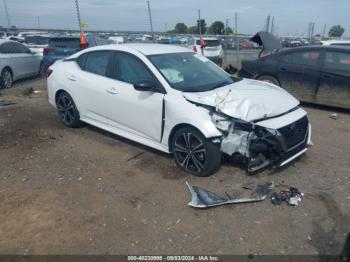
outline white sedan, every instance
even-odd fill
[[[39,54],[33,52],[23,44],[14,41],[8,40],[0,40],[0,88],[10,88],[14,81],[39,74],[40,65],[42,58]]]
[[[54,64],[47,70],[49,102],[58,109],[59,117],[63,124],[69,127],[78,127],[82,121],[148,146],[174,155],[176,163],[182,170],[197,176],[207,176],[213,173],[220,167],[222,154],[239,155],[246,161],[248,172],[254,172],[271,165],[278,166],[284,165],[305,152],[310,142],[311,128],[305,111],[299,107],[299,101],[282,89],[272,84],[253,80],[233,78],[205,57],[178,46],[149,44],[125,44],[121,45],[100,46],[84,50]]]

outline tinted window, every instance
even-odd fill
[[[152,74],[148,69],[143,62],[133,55],[124,53],[118,53],[117,58],[117,66],[114,71],[115,73],[114,78],[118,79],[118,80],[132,84],[134,84],[137,82],[146,80],[153,81],[154,81],[154,78]]]
[[[350,46],[350,43],[332,43],[334,44],[330,44],[333,46]]]
[[[28,44],[43,45],[47,45],[49,41],[49,38],[48,37],[38,36],[27,36],[24,41],[24,43]]]
[[[49,40],[49,46],[55,48],[74,48],[79,49],[80,47],[80,39],[78,38],[53,38]]]
[[[319,51],[307,51],[303,52],[296,52],[287,54],[283,56],[282,55],[281,61],[287,63],[297,64],[302,65],[307,65],[316,66],[318,62],[319,56]]]
[[[86,57],[84,63],[83,69],[86,71],[100,75],[105,76],[107,72],[107,68],[113,53],[110,51],[100,51],[98,52],[92,52],[85,55]]]
[[[350,71],[350,55],[349,53],[333,52],[327,52],[325,56],[324,67],[324,68],[329,69],[346,71]]]
[[[25,46],[19,43],[14,43],[15,54],[16,53],[30,53],[30,52],[29,48],[28,48]]]
[[[210,47],[219,46],[220,44],[221,43],[217,40],[205,40],[206,46],[206,47]],[[200,40],[197,40],[196,43],[196,45],[200,45]]]
[[[9,43],[5,43],[0,46],[0,52],[3,53],[9,54],[10,53],[14,54],[15,53],[28,53],[31,51],[28,48],[23,45],[19,43],[11,42],[7,42]]]

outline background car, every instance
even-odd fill
[[[41,61],[41,57],[39,54],[32,52],[29,48],[22,44],[14,41],[8,40],[0,40],[0,86],[3,88],[10,88],[14,81],[39,74],[40,65]]]
[[[321,40],[321,45],[328,46],[346,46],[350,47],[350,40],[323,40],[322,42]]]
[[[43,51],[48,45],[50,38],[50,37],[48,34],[47,36],[43,35],[27,35],[24,40],[24,44],[34,52],[35,52],[43,56]]]
[[[203,49],[203,54],[202,52],[200,44],[200,39],[199,37],[195,37],[191,39],[190,39],[188,43],[190,48],[195,52],[203,55],[217,64],[221,65],[223,60],[223,49],[221,44],[218,38],[212,37],[203,37],[203,41],[204,40],[206,45]]]
[[[71,36],[69,37],[51,37],[48,42],[48,46],[43,49],[43,59],[41,67],[41,72],[44,74],[49,66],[53,64],[55,61],[63,59],[83,49],[81,46],[80,39],[78,36]],[[112,44],[112,40],[100,38],[92,35],[86,35],[86,39],[88,43],[88,47],[92,47],[101,45],[105,45]]]
[[[299,99],[303,101],[332,106],[346,108],[350,109],[350,49],[345,47],[327,46],[311,46],[307,47],[302,47],[285,50],[251,61],[243,61],[241,70],[239,72],[239,76],[248,78],[252,78],[273,83],[285,89]]]

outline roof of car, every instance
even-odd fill
[[[312,45],[308,46],[304,46],[291,48],[282,49],[278,52],[274,54],[277,54],[294,51],[299,51],[306,50],[304,51],[311,50],[319,49],[330,50],[335,50],[350,51],[350,47],[348,46],[336,46],[332,45],[328,46],[320,45]]]
[[[205,40],[207,41],[210,40],[208,41],[213,40],[218,40],[218,38],[216,37],[202,37],[204,41]],[[199,37],[194,37],[194,39],[198,40],[201,38]]]
[[[16,41],[4,39],[0,39],[0,45],[6,42],[18,42]]]
[[[350,43],[350,40],[346,40],[342,39],[343,40],[323,40],[320,42],[324,45],[340,44],[345,43]]]
[[[85,51],[102,50],[107,50],[126,51],[135,50],[147,56],[147,55],[164,54],[171,53],[175,53],[192,52],[192,51],[186,48],[174,45],[164,44],[139,43],[129,43],[125,44],[116,45],[118,44],[107,45],[104,45],[90,48]]]

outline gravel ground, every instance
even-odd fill
[[[343,248],[346,236],[350,231],[350,116],[348,112],[337,111],[338,120],[328,118],[334,109],[305,106],[312,124],[314,145],[306,154],[285,168],[265,171],[254,176],[247,176],[243,168],[226,160],[216,174],[207,178],[192,177],[178,170],[171,157],[88,125],[78,129],[68,129],[61,124],[54,109],[47,103],[46,82],[42,79],[32,79],[17,84],[11,89],[2,91],[0,99],[15,100],[17,104],[0,108],[0,200],[1,204],[0,223],[0,254],[192,254],[338,254]],[[226,206],[203,210],[198,210],[187,206],[190,196],[185,181],[223,195],[227,191],[244,192],[240,184],[250,181],[285,183],[299,188],[306,195],[298,208],[285,205],[277,207],[272,205],[269,200],[257,203]],[[29,86],[41,92],[29,96],[21,94]]]

